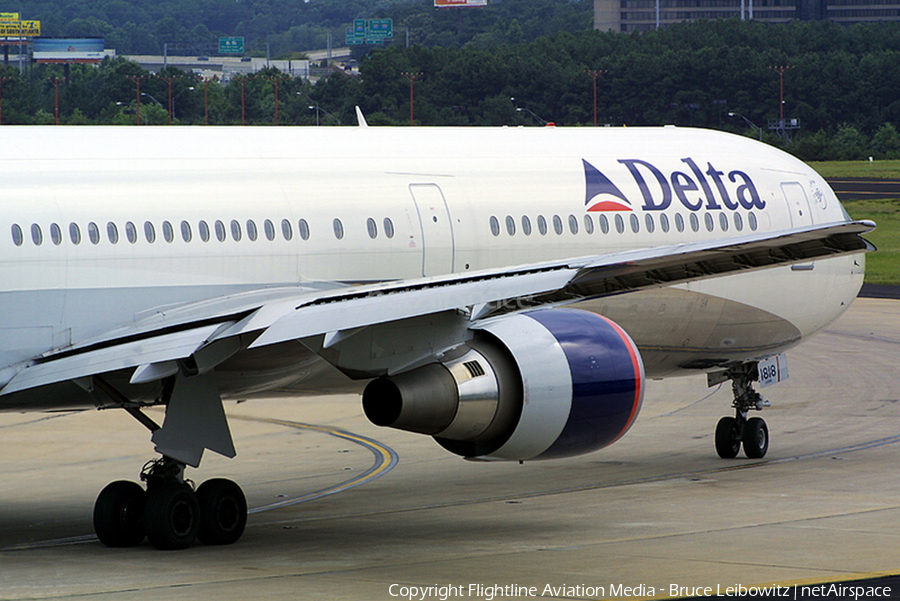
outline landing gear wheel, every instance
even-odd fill
[[[198,489],[196,494],[200,505],[201,519],[198,539],[205,544],[214,545],[225,545],[234,543],[240,538],[244,531],[247,519],[247,502],[241,489],[235,482],[225,479],[212,479],[203,483]]]
[[[145,535],[143,522],[146,498],[146,494],[141,486],[132,481],[115,481],[106,486],[97,497],[93,513],[93,523],[97,537],[105,546],[118,548],[137,546],[144,540]]]
[[[748,458],[755,459],[763,458],[767,453],[769,437],[766,422],[761,418],[756,417],[748,420],[744,426],[742,440],[745,454]]]
[[[741,445],[741,429],[736,419],[732,417],[724,417],[719,420],[716,428],[715,437],[715,445],[717,453],[722,459],[733,459],[738,455]]]
[[[172,550],[183,549],[189,546],[196,540],[200,525],[200,507],[196,495],[189,485],[181,483],[168,483],[151,488],[148,492],[144,515],[144,522],[147,538],[154,547],[164,550]]]

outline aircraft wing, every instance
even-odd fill
[[[43,355],[21,370],[0,391],[0,396],[55,383],[133,368],[132,383],[148,382],[172,375],[181,369],[203,374],[242,349],[325,336],[320,346],[325,349],[365,327],[452,311],[472,321],[542,306],[549,306],[783,265],[807,262],[826,257],[875,250],[861,235],[875,228],[872,222],[860,221],[819,225],[778,232],[659,247],[499,269],[362,286],[339,286],[329,289],[298,287],[245,293],[183,306],[77,345]]]

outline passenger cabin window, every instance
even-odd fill
[[[24,242],[24,237],[22,228],[17,224],[13,224],[11,229],[12,239],[16,246],[22,246]]]
[[[226,238],[226,231],[224,223],[220,220],[216,220],[214,225],[217,241],[224,242]]]
[[[264,222],[264,230],[267,240],[272,241],[275,239],[275,229],[274,225],[272,221],[267,218]]]
[[[538,226],[538,230],[541,235],[546,235],[548,231],[548,227],[547,222],[543,215],[539,215],[537,219]]]
[[[99,228],[96,223],[90,222],[88,225],[88,230],[89,238],[92,244],[97,245],[100,241],[100,233]]]
[[[506,225],[507,233],[511,236],[515,235],[516,231],[516,224],[514,218],[511,216],[507,216],[505,220]]]
[[[32,224],[31,229],[32,238],[33,242],[36,246],[40,246],[43,241],[43,234],[41,229],[38,224]]]
[[[615,219],[616,229],[619,234],[624,233],[625,227],[623,218],[621,214],[616,214]]]
[[[340,241],[344,235],[344,231],[342,223],[340,219],[335,218],[333,221],[334,236]]]
[[[756,231],[758,227],[757,216],[752,212],[748,214],[748,222],[749,226],[752,231]]]
[[[146,240],[150,243],[154,243],[156,238],[155,228],[151,222],[147,221],[144,225],[144,231]]]
[[[557,235],[561,235],[563,231],[563,226],[561,217],[558,215],[553,215],[553,224],[554,230]]]
[[[712,232],[715,226],[714,219],[711,213],[706,213],[704,217],[705,224],[707,231]]]
[[[282,229],[282,233],[285,240],[291,240],[293,236],[293,231],[292,227],[291,222],[286,219],[281,221]]]
[[[570,231],[573,235],[578,233],[579,226],[577,218],[573,215],[570,215],[568,219],[569,227]]]
[[[499,236],[500,232],[500,227],[498,219],[494,216],[491,216],[489,221],[491,233],[495,236]]]
[[[735,214],[734,212],[734,223],[735,229],[739,232],[743,230],[743,219],[741,215],[741,214],[736,212]]]
[[[648,233],[652,234],[655,230],[655,223],[653,219],[652,215],[648,214],[645,217],[645,227]]]
[[[125,227],[126,233],[126,237],[130,244],[136,244],[138,237],[137,229],[134,223],[130,221],[127,221]]]
[[[308,222],[304,219],[300,219],[298,223],[298,229],[301,239],[305,241],[309,239],[310,235],[310,228]]]
[[[594,230],[594,224],[591,215],[587,214],[584,217],[584,224],[585,230],[588,235],[593,234]]]
[[[600,224],[600,228],[603,234],[608,234],[610,229],[608,219],[606,215],[600,215],[599,220]]]
[[[63,242],[61,227],[56,223],[52,223],[50,228],[51,238],[53,244],[58,246]]]
[[[676,229],[679,233],[684,232],[685,227],[684,220],[681,214],[677,213],[675,216],[675,223]]]
[[[180,227],[182,238],[184,242],[188,243],[192,241],[192,232],[190,223],[186,221],[181,221]]]
[[[375,239],[377,236],[377,225],[374,219],[372,217],[368,218],[366,223],[368,236],[372,239]]]
[[[247,220],[246,227],[247,235],[250,241],[256,241],[258,237],[258,230],[256,225],[253,220]]]
[[[70,223],[69,230],[70,238],[71,242],[75,245],[79,245],[81,241],[81,234],[79,226],[75,222]]]
[[[521,219],[522,230],[525,235],[528,236],[532,233],[532,225],[529,217],[524,215],[523,215]]]
[[[393,223],[390,218],[385,218],[383,223],[384,227],[385,234],[389,239],[393,238],[395,232]]]
[[[210,239],[210,230],[208,225],[205,220],[201,220],[198,225],[198,228],[201,240],[204,242],[208,242]]]
[[[168,221],[163,221],[162,227],[163,233],[164,238],[167,243],[172,243],[174,240],[174,230],[172,224]]]
[[[632,233],[638,233],[640,230],[640,220],[636,214],[632,213],[630,216],[630,225]]]
[[[724,212],[719,214],[719,219],[720,227],[723,232],[728,231],[729,227],[729,223],[727,215]]]
[[[664,213],[660,213],[660,226],[661,230],[665,233],[669,232],[670,228],[670,224],[668,216]]]
[[[230,227],[233,240],[237,242],[242,239],[242,233],[240,223],[236,220],[231,220]]]
[[[107,232],[108,238],[111,244],[117,244],[119,239],[119,235],[117,225],[113,222],[107,222]]]
[[[692,213],[690,216],[690,223],[692,231],[697,232],[699,231],[699,217],[695,214],[697,213]]]

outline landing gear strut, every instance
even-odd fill
[[[769,436],[767,425],[763,419],[756,417],[747,419],[750,410],[761,410],[770,404],[757,392],[753,389],[752,382],[758,379],[757,363],[753,362],[727,370],[719,381],[731,380],[734,397],[733,406],[735,410],[735,417],[723,417],[717,424],[715,435],[716,451],[721,458],[732,459],[737,456],[742,445],[747,457],[753,459],[763,458],[768,450]]]

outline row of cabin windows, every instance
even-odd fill
[[[715,218],[712,213],[704,213],[703,218],[703,225],[707,231],[712,232],[718,227],[721,232],[726,232],[733,227],[737,231],[743,231],[745,226],[743,214],[735,212],[730,220],[726,213],[722,212]],[[622,213],[616,213],[611,223],[607,215],[601,214],[598,219],[600,232],[607,235],[613,228],[620,234],[626,232],[626,220]],[[655,216],[649,213],[644,215],[644,227],[648,233],[653,233],[658,228],[665,233],[670,231],[672,224],[669,216],[663,213],[658,214],[658,226]],[[513,217],[508,215],[505,219],[505,228],[508,235],[515,235],[520,225],[523,235],[530,236],[533,230],[531,218],[524,214],[519,222]],[[682,214],[676,213],[673,218],[675,231],[684,232],[687,226],[695,233],[701,230],[700,218],[697,213],[690,213],[687,224]],[[631,213],[628,217],[628,229],[635,234],[641,231],[641,221],[637,214]],[[562,235],[565,228],[563,220],[559,215],[552,215],[552,230],[558,235]],[[580,227],[579,219],[574,215],[568,215],[567,226],[571,234],[578,234]],[[548,221],[543,215],[539,215],[536,220],[537,230],[542,236],[549,232]],[[593,215],[587,214],[583,218],[583,229],[588,234],[593,234],[595,230]],[[495,237],[501,234],[501,225],[497,216],[491,216],[489,222],[491,232]],[[758,220],[755,214],[751,212],[746,217],[747,225],[752,232],[758,230]]]
[[[233,241],[240,241],[245,237],[251,241],[256,241],[261,236],[255,220],[247,220],[243,225],[237,220],[231,220],[227,227],[222,220],[217,220],[211,225],[202,219],[197,223],[196,230],[200,240],[207,243],[214,237],[222,243],[230,236]],[[137,243],[141,235],[149,243],[155,243],[158,237],[156,224],[146,220],[141,228],[133,222],[129,221],[124,224],[124,237],[131,244]],[[101,226],[91,221],[87,226],[87,237],[93,245],[100,244],[102,235]],[[175,242],[176,228],[170,221],[163,221],[160,228],[162,239],[169,243]],[[267,219],[262,222],[262,234],[268,241],[274,241],[278,235],[278,229],[273,221]],[[55,245],[61,245],[65,239],[63,229],[58,223],[52,223],[49,228],[50,241]],[[82,242],[82,230],[79,224],[73,222],[68,225],[68,237],[71,244],[78,245]],[[189,221],[181,221],[178,229],[181,239],[185,242],[191,242],[194,238],[194,229]],[[119,225],[109,221],[106,225],[106,238],[112,244],[117,244],[120,239]],[[40,224],[34,223],[30,227],[30,236],[34,245],[39,246],[44,243],[44,232]],[[294,238],[294,226],[289,220],[285,219],[280,222],[280,234],[283,239],[289,241]],[[17,246],[22,246],[25,241],[25,232],[19,224],[13,224],[11,229],[12,241]],[[309,240],[311,233],[309,223],[304,219],[300,219],[297,224],[297,232],[302,240]],[[395,231],[391,218],[384,218],[382,224],[384,237],[393,238]],[[369,237],[373,239],[378,238],[378,225],[374,218],[368,218],[366,226]],[[334,236],[339,240],[344,238],[344,227],[342,221],[336,218],[332,223]]]

